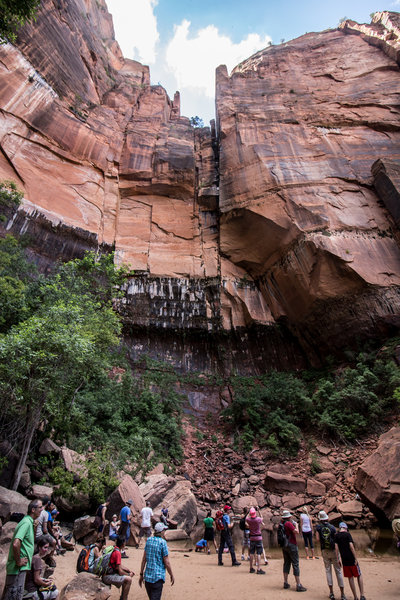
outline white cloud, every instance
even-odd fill
[[[157,21],[154,10],[157,5],[157,0],[117,0],[107,0],[107,4],[109,11],[112,15],[116,37],[121,48],[123,55],[128,58],[132,58],[146,64],[154,64],[156,60],[156,48],[159,37],[157,25]]]
[[[221,64],[226,64],[229,71],[240,62],[266,46],[271,39],[269,36],[261,37],[257,34],[250,34],[236,45],[228,36],[222,35],[214,25],[210,25],[198,31],[194,37],[189,38],[190,22],[184,19],[180,25],[175,26],[174,36],[167,48],[166,59],[168,67],[175,75],[181,93],[187,88],[196,88],[211,99],[215,94],[215,68]]]

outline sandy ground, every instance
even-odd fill
[[[267,575],[250,574],[248,561],[243,562],[240,567],[231,567],[229,555],[224,555],[224,567],[217,566],[217,558],[214,552],[210,555],[192,552],[188,553],[174,551],[170,542],[170,559],[176,583],[171,588],[168,573],[162,596],[163,600],[187,600],[191,598],[201,598],[201,600],[236,600],[241,599],[262,600],[289,599],[296,595],[294,578],[291,573],[288,578],[292,589],[282,590],[282,559],[276,558],[270,559],[268,566],[263,567]],[[400,557],[389,558],[361,558],[360,563],[365,585],[365,595],[368,600],[400,600]],[[301,596],[312,600],[328,598],[328,591],[322,559],[308,561],[301,557],[300,566],[302,583],[308,590]],[[67,552],[66,555],[57,557],[57,567],[53,576],[59,590],[75,576],[75,569],[79,546],[74,552]],[[123,559],[123,564],[133,570],[136,574],[128,597],[133,600],[147,600],[145,589],[139,588],[138,582],[143,549],[128,548],[129,559]],[[112,587],[111,600],[118,600],[120,595],[116,588]],[[345,579],[345,590],[348,600],[352,600],[352,595]],[[340,598],[339,590],[334,576],[334,590],[336,598]]]

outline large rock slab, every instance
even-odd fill
[[[3,521],[8,519],[12,513],[21,513],[26,514],[29,503],[29,500],[19,493],[0,486],[0,517]]]
[[[285,474],[279,473],[275,473],[271,471],[267,471],[264,482],[264,486],[266,490],[273,493],[277,493],[294,492],[300,494],[305,492],[306,486],[306,480],[304,479]]]
[[[159,512],[163,506],[169,509],[169,519],[177,522],[179,528],[184,529],[188,534],[192,531],[197,521],[197,503],[194,495],[191,490],[191,483],[183,477],[170,477],[166,475],[160,474],[147,477],[146,482],[140,485],[140,489],[146,501],[149,501],[153,511]]]
[[[362,503],[356,500],[351,500],[346,502],[342,503],[337,506],[337,510],[342,514],[344,518],[358,518],[362,517],[363,507]]]
[[[116,489],[107,499],[109,503],[107,508],[106,515],[107,519],[110,521],[114,513],[118,514],[128,500],[132,500],[131,511],[133,519],[131,522],[131,535],[129,541],[129,545],[136,545],[140,526],[140,511],[145,505],[145,501],[141,490],[138,485],[130,475],[125,475]]]
[[[378,518],[391,520],[400,514],[400,427],[394,427],[380,437],[378,447],[358,468],[355,480],[355,487],[362,499]]]
[[[101,579],[95,575],[83,572],[76,575],[61,591],[59,598],[62,600],[108,600],[111,596],[111,588],[103,583]]]

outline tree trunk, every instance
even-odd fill
[[[18,463],[15,469],[13,480],[10,489],[14,491],[17,490],[28,455],[31,446],[32,440],[40,419],[41,411],[43,404],[37,408],[36,414],[32,415],[27,420],[27,425]]]

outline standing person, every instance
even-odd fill
[[[207,542],[207,551],[209,555],[210,553],[209,542],[213,542],[216,553],[217,551],[217,546],[215,538],[214,520],[211,515],[211,510],[209,510],[205,519],[203,520],[205,528],[204,531],[204,538]]]
[[[103,502],[97,509],[96,513],[95,518],[94,524],[97,529],[97,531],[99,534],[103,532],[107,521],[106,520],[106,512],[109,502]]]
[[[151,536],[151,519],[153,515],[153,512],[150,506],[150,502],[146,500],[146,505],[141,511],[141,524],[139,532],[139,538],[138,543],[136,547],[138,548],[142,537],[146,535],[146,539]]]
[[[335,571],[338,585],[340,589],[341,596],[341,600],[346,600],[342,570],[339,562],[338,562],[335,550],[335,541],[336,529],[329,521],[329,517],[325,511],[320,511],[318,515],[319,523],[316,528],[317,536],[320,542],[321,552],[326,572],[326,578],[330,593],[329,596],[330,600],[335,600],[333,589],[332,565]]]
[[[10,545],[6,568],[6,580],[2,600],[22,600],[26,576],[27,572],[30,571],[34,550],[34,522],[39,516],[44,508],[41,500],[37,499],[29,503],[27,514],[16,526]]]
[[[354,578],[356,578],[360,592],[360,600],[366,600],[364,594],[364,587],[361,572],[355,552],[354,543],[351,535],[348,531],[347,523],[341,522],[339,525],[339,531],[335,536],[335,546],[336,556],[340,565],[340,557],[343,564],[343,572],[345,577],[349,579],[349,584],[355,600],[357,600],[356,588]]]
[[[120,526],[118,532],[118,536],[123,536],[127,544],[130,536],[130,524],[132,519],[131,506],[133,504],[133,500],[127,500],[124,507],[120,510]],[[123,551],[122,556],[123,558],[127,558],[127,555],[125,551]]]
[[[250,548],[250,573],[265,574],[265,571],[260,568],[260,557],[263,552],[263,548],[261,527],[264,523],[261,517],[257,515],[255,507],[251,507],[248,516],[246,520],[246,524],[249,530]],[[257,570],[256,572],[253,566],[253,561],[256,555],[255,561]]]
[[[159,522],[154,526],[154,535],[148,538],[145,545],[140,572],[139,585],[141,588],[144,580],[147,594],[150,600],[160,600],[165,580],[165,571],[167,570],[170,576],[171,585],[174,585],[174,576],[170,565],[168,547],[164,537],[164,532],[167,528],[163,523]]]
[[[222,556],[225,544],[226,544],[228,548],[231,555],[232,562],[232,566],[239,566],[242,564],[237,561],[234,547],[231,535],[231,531],[235,523],[230,519],[229,512],[233,509],[228,505],[224,505],[224,512],[222,517],[220,517],[222,524],[220,543],[218,554],[218,565],[221,566],[223,565]]]
[[[109,560],[109,569],[111,572],[102,576],[102,581],[107,585],[113,585],[118,588],[122,587],[122,590],[120,600],[127,600],[133,577],[135,573],[123,567],[122,568],[121,560],[125,545],[125,536],[119,536],[116,541],[116,544]]]
[[[312,519],[309,514],[306,506],[304,506],[300,515],[300,526],[304,541],[306,556],[307,561],[309,558],[308,546],[310,546],[311,551],[312,555],[312,559],[315,559],[313,538],[312,527]]]
[[[245,559],[245,551],[247,547],[247,560],[250,560],[250,531],[247,526],[246,521],[249,511],[247,507],[243,507],[243,515],[239,522],[239,527],[243,533],[242,545],[242,549],[241,560],[244,561]]]
[[[292,565],[296,583],[296,591],[301,592],[306,591],[306,588],[301,584],[300,580],[299,557],[296,536],[296,528],[292,520],[292,516],[289,510],[284,510],[282,514],[282,520],[281,524],[288,543],[282,547],[284,562],[283,568],[284,586],[283,584],[284,589],[290,588],[290,584],[288,582],[288,577],[291,565]]]
[[[31,570],[27,572],[25,584],[25,589],[27,593],[24,595],[24,599],[41,600],[54,600],[58,597],[59,592],[51,579],[43,578],[41,573],[46,566],[42,559],[51,550],[51,546],[45,536],[40,537],[37,543],[38,552],[33,556]]]

